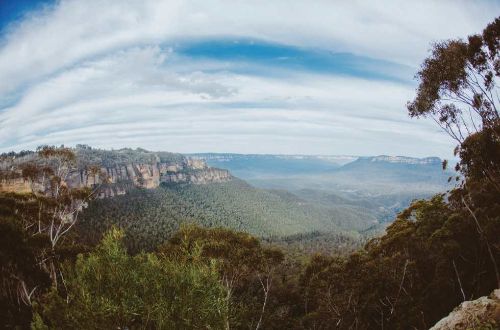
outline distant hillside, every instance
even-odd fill
[[[411,182],[440,184],[445,185],[449,174],[442,170],[442,160],[436,157],[418,158],[386,156],[378,156],[374,157],[362,157],[339,168],[336,172],[339,176],[349,174],[352,179],[357,181],[372,182],[387,182],[406,183]]]
[[[453,186],[453,182],[449,183],[448,178],[454,173],[442,170],[441,159],[436,157],[416,158],[397,156],[382,156],[366,157],[344,156],[298,156],[264,155],[206,154],[199,154],[194,156],[205,160],[208,164],[229,170],[235,175],[260,188],[286,190],[310,202],[328,206],[353,205],[366,209],[381,222],[392,221],[397,213],[409,205],[413,199],[426,198],[436,193],[444,192]],[[271,166],[274,162],[280,166]]]
[[[240,178],[247,180],[254,180],[309,175],[330,175],[340,177],[350,173],[353,180],[368,183],[376,181],[393,181],[397,183],[406,182],[414,182],[434,184],[436,179],[439,185],[445,186],[450,173],[444,172],[441,167],[442,160],[436,157],[418,158],[399,156],[380,156],[368,157],[346,156],[324,156],[290,155],[222,154],[206,153],[208,154],[190,154],[194,158],[204,160],[208,165],[221,168],[227,169]]]
[[[204,154],[190,154],[189,156],[195,158],[205,160],[209,166],[224,168],[229,170],[236,176],[245,179],[290,175],[318,173],[328,172],[337,169],[343,165],[356,159],[356,157],[350,156],[315,156],[293,155],[265,155],[251,154],[247,155],[239,154],[222,154],[206,153]]]

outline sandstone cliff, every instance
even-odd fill
[[[124,194],[131,189],[136,188],[153,189],[158,187],[162,184],[205,184],[229,181],[233,178],[227,170],[211,168],[202,160],[189,158],[181,155],[161,152],[155,153],[140,149],[133,150],[125,149],[114,151],[89,149],[76,149],[77,163],[71,168],[65,180],[65,184],[71,188],[94,187],[99,186],[98,194],[100,198]],[[40,162],[34,153],[23,157],[4,157],[0,162],[0,169],[4,174],[0,181],[0,191],[5,191],[23,193],[30,192],[33,184],[22,178],[21,172],[24,165],[31,162]],[[90,171],[90,167],[99,169],[95,172]]]

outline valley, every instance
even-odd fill
[[[206,161],[211,166],[227,169],[236,176],[242,178],[255,187],[266,189],[287,191],[311,203],[326,206],[356,207],[362,209],[381,224],[392,221],[398,213],[409,205],[412,200],[427,198],[435,194],[445,192],[454,187],[454,181],[447,182],[454,174],[451,170],[442,170],[441,159],[436,157],[422,158],[380,156],[368,157],[344,156],[245,155],[225,154],[193,154],[192,157]]]
[[[342,253],[359,247],[370,237],[380,235],[388,223],[392,222],[398,212],[407,207],[413,199],[429,197],[450,187],[446,179],[451,173],[442,171],[439,158],[418,159],[401,157],[307,156],[208,154],[184,155],[166,152],[153,152],[141,149],[101,150],[81,145],[75,148],[76,164],[66,170],[64,185],[70,188],[93,188],[95,197],[83,211],[76,226],[80,236],[95,245],[112,225],[124,229],[127,234],[127,245],[132,251],[151,250],[166,241],[184,224],[195,224],[207,227],[222,227],[251,234],[270,243],[279,245],[291,250],[312,253],[321,251],[330,254]],[[34,187],[23,174],[30,163],[45,164],[34,153],[24,155],[4,156],[0,165],[4,169],[9,168],[12,178],[3,178],[1,189],[21,193]],[[40,185],[41,190],[49,189]]]

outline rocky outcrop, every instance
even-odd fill
[[[481,297],[472,301],[465,301],[447,316],[439,321],[431,330],[474,329],[500,329],[500,289],[496,289],[489,297]]]
[[[94,187],[99,186],[98,196],[102,198],[122,195],[131,189],[136,188],[152,189],[157,188],[161,184],[177,184],[181,183],[194,184],[205,184],[223,182],[231,180],[233,176],[226,170],[208,167],[204,160],[192,159],[180,155],[169,161],[164,161],[153,153],[148,153],[148,162],[113,162],[108,160],[99,164],[92,164],[94,171],[84,162],[79,162],[80,166],[70,169],[69,173],[65,180],[65,185],[72,188]],[[17,159],[13,162],[1,164],[3,172],[10,173],[9,177],[3,177],[0,181],[0,191],[26,193],[31,191],[32,184],[21,177],[22,160]],[[31,157],[29,161],[34,161]]]
[[[30,183],[22,178],[11,178],[7,179],[4,179],[0,180],[0,191],[8,192],[23,193],[27,193],[32,191]]]
[[[213,168],[204,168],[206,169],[191,172],[189,173],[173,173],[162,175],[161,182],[166,184],[173,183],[182,183],[201,184],[205,184],[221,182],[225,182],[231,180],[231,176],[229,172],[230,171]]]

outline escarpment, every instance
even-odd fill
[[[87,147],[74,149],[77,157],[75,164],[68,168],[63,179],[66,186],[70,188],[81,188],[85,187],[96,188],[97,196],[101,198],[122,195],[135,188],[150,189],[156,188],[163,184],[206,184],[230,181],[232,177],[229,171],[210,167],[202,160],[189,158],[179,154],[160,152],[156,153],[140,149],[124,149],[113,151],[94,149]],[[33,183],[22,175],[23,168],[28,164],[42,161],[35,153],[19,157],[14,156],[10,157],[4,156],[0,161],[0,169],[2,173],[0,180],[0,191],[27,193],[33,190],[44,190],[44,186],[37,182]]]

